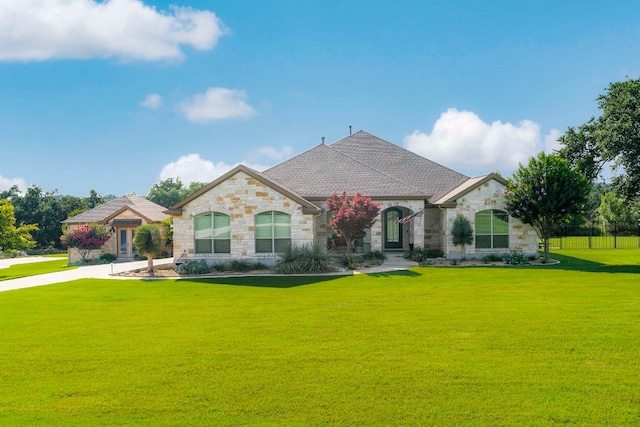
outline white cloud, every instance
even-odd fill
[[[293,152],[293,148],[289,146],[283,146],[279,149],[271,146],[263,146],[255,149],[253,154],[248,157],[252,160],[257,159],[267,159],[271,160],[280,161],[290,158]]]
[[[427,134],[417,130],[404,138],[404,145],[408,149],[441,164],[469,175],[478,175],[498,170],[507,176],[514,172],[520,163],[526,164],[531,156],[536,156],[539,152],[554,148],[560,132],[554,129],[543,138],[540,133],[540,125],[527,119],[515,124],[496,121],[490,124],[484,122],[473,112],[450,108],[440,116],[434,125],[431,133]]]
[[[199,154],[190,154],[185,156],[181,156],[177,161],[169,163],[163,167],[160,173],[160,179],[165,180],[169,178],[180,178],[183,184],[187,185],[192,182],[203,182],[207,183],[214,180],[235,167],[238,163],[232,165],[222,162],[215,164],[209,160],[202,159]],[[241,162],[251,168],[260,171],[266,169],[266,166]]]
[[[171,6],[169,11],[159,11],[154,7],[145,5],[141,0],[109,0],[105,1],[85,0],[1,0],[0,5],[0,60],[38,61],[60,58],[80,59],[117,57],[126,60],[177,60],[183,57],[182,46],[188,46],[200,50],[212,49],[220,37],[228,31],[213,12],[196,10],[186,7]]]
[[[563,134],[557,129],[552,129],[544,138],[544,151],[547,153],[552,153],[557,150],[558,150],[562,147],[558,140]]]
[[[9,190],[12,186],[16,185],[23,194],[28,188],[26,181],[22,178],[6,178],[0,175],[0,191]]]
[[[160,108],[163,102],[162,98],[159,94],[153,93],[148,95],[147,95],[145,99],[139,104],[142,106],[154,110]]]
[[[247,96],[245,91],[241,90],[221,88],[210,88],[203,94],[197,94],[188,100],[186,100],[178,105],[178,110],[184,115],[186,119],[192,122],[202,122],[234,118],[245,118],[250,117],[256,114],[255,110],[245,102]]]

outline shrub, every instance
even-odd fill
[[[386,259],[386,255],[382,252],[378,250],[374,251],[372,251],[367,253],[363,255],[363,259],[368,260],[376,260],[383,261]]]
[[[505,255],[490,254],[482,258],[482,261],[485,263],[497,262],[504,261]]]
[[[99,258],[99,261],[105,263],[110,263],[116,260],[117,258],[117,256],[113,254],[109,253],[104,253],[106,254],[102,254]]]
[[[424,249],[416,246],[413,250],[407,252],[403,255],[405,259],[411,260],[420,263],[424,262],[426,259],[435,258],[439,258],[444,256],[443,252],[439,250]]]
[[[258,261],[251,263],[251,269],[254,270],[265,270],[269,268],[265,263]]]
[[[521,253],[514,253],[504,256],[503,260],[505,264],[514,265],[524,265],[529,264],[529,260]]]
[[[188,275],[201,274],[205,274],[209,272],[209,269],[205,260],[189,260],[184,263],[178,266],[178,273]]]
[[[343,266],[351,270],[355,270],[359,267],[362,260],[362,258],[358,256],[354,255],[345,255],[342,260]]]
[[[219,272],[223,272],[227,270],[228,268],[228,267],[227,263],[223,262],[217,262],[212,265],[212,267],[213,269]]]
[[[280,254],[280,258],[276,264],[275,268],[275,272],[281,274],[296,274],[305,273],[309,274],[318,273],[323,273],[336,270],[332,256],[328,250],[318,243],[314,243],[301,246],[296,245],[292,245],[285,251]]]
[[[244,260],[232,260],[229,267],[231,271],[236,272],[247,272],[251,270],[251,265],[248,261]]]

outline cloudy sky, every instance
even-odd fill
[[[360,128],[470,176],[499,171],[507,177],[533,154],[556,147],[556,139],[570,126],[579,125],[598,113],[595,99],[609,83],[640,76],[640,2],[628,0],[607,1],[577,0],[521,2],[506,1],[368,1],[365,9],[362,2],[329,0],[266,0],[259,2],[224,0],[1,0],[0,5],[0,189],[37,185],[46,190],[86,197],[92,188],[102,194],[145,194],[158,180],[179,176],[183,182],[210,181],[239,163],[261,170],[319,144],[322,136],[331,143]]]

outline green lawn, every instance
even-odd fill
[[[87,280],[0,293],[0,425],[69,426],[183,426],[446,425],[456,426],[537,425],[640,425],[640,251],[568,251],[554,254],[561,265],[532,267],[418,268],[405,272],[347,277],[137,281]]]
[[[0,281],[9,280],[24,277],[57,272],[77,268],[77,266],[68,266],[68,260],[65,256],[64,260],[59,257],[52,257],[51,261],[36,262],[21,264],[17,264],[7,268],[0,269]]]

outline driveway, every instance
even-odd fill
[[[140,261],[126,262],[107,264],[81,266],[76,269],[54,273],[44,274],[9,280],[4,281],[0,281],[0,292],[5,291],[58,283],[87,278],[94,278],[98,279],[105,278],[125,280],[140,279],[135,277],[115,276],[111,276],[114,274],[146,267],[147,261]],[[12,265],[34,262],[40,262],[53,261],[60,258],[36,257],[27,257],[3,260],[0,260],[0,268],[6,268]],[[154,266],[173,262],[173,258],[167,258],[154,260]]]

